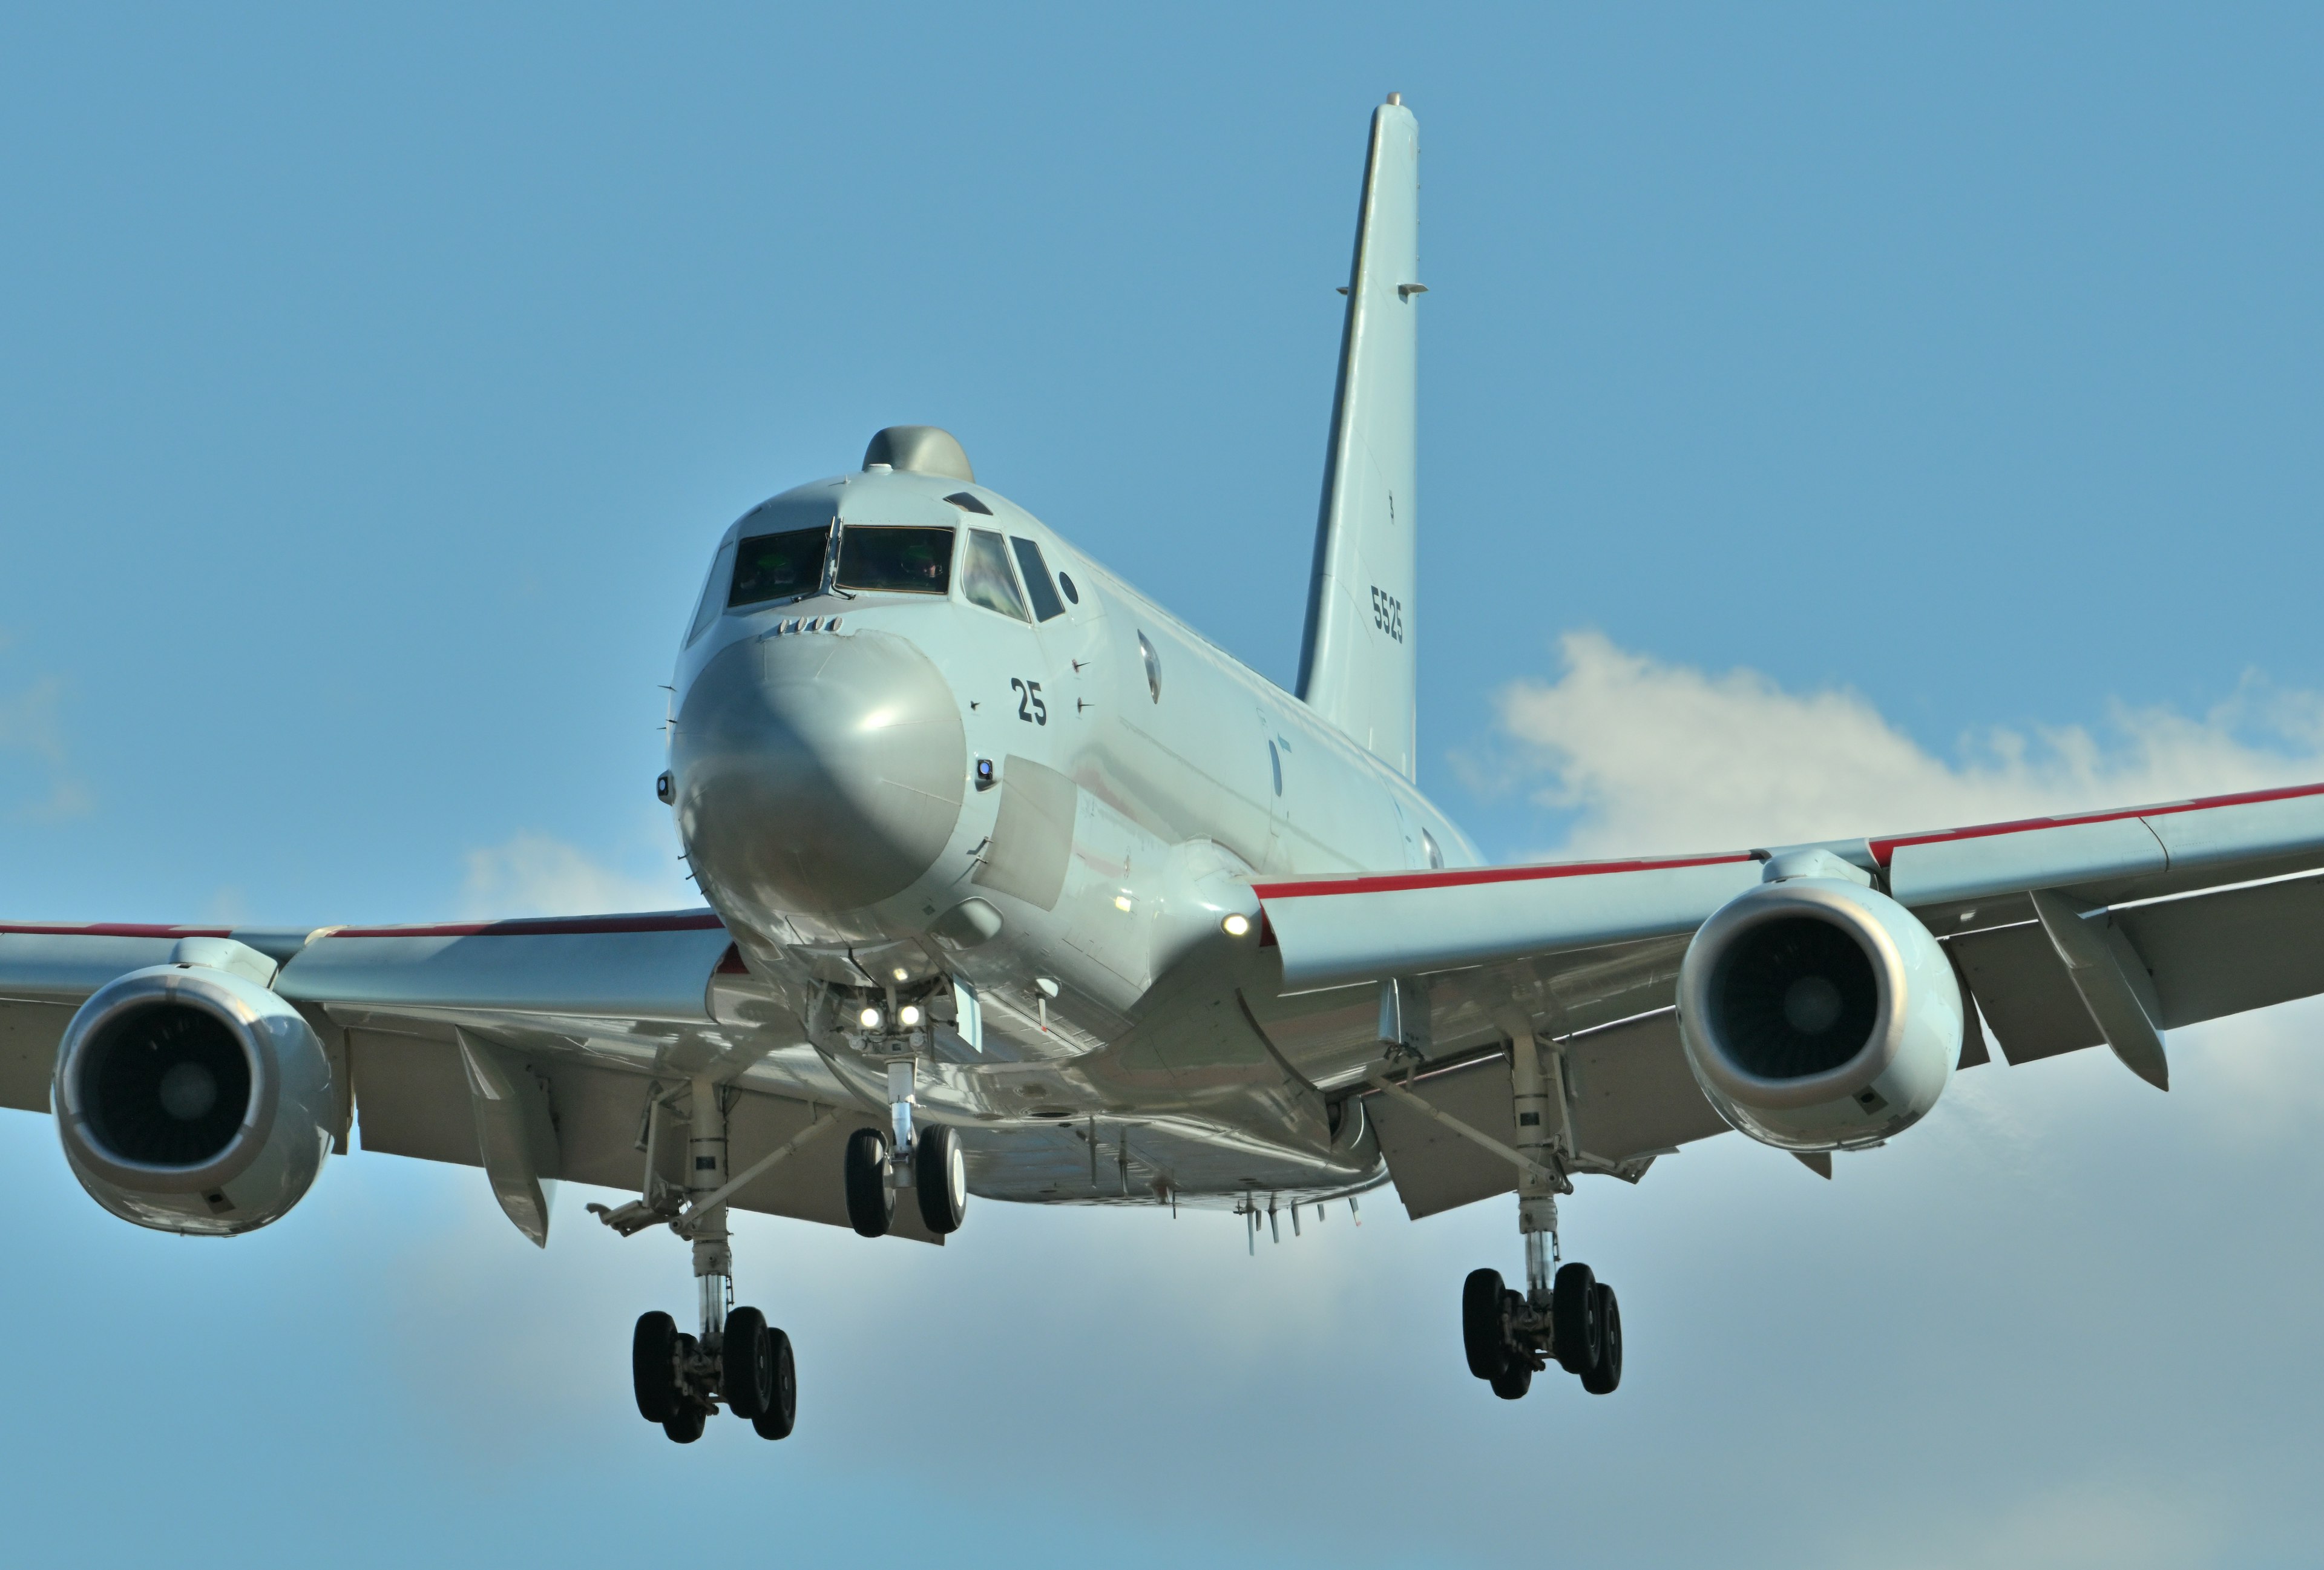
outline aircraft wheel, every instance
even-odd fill
[[[918,1135],[913,1172],[921,1219],[931,1233],[940,1236],[957,1231],[964,1218],[966,1198],[964,1159],[958,1135],[953,1128],[939,1124],[927,1127]]]
[[[732,1412],[738,1417],[754,1420],[768,1411],[775,1398],[775,1374],[770,1334],[763,1315],[753,1307],[736,1307],[727,1314],[722,1340],[721,1390]]]
[[[1496,1395],[1506,1400],[1520,1399],[1528,1392],[1534,1371],[1526,1362],[1512,1359],[1509,1365],[1490,1380],[1490,1387]]]
[[[1600,1282],[1595,1288],[1600,1331],[1600,1354],[1597,1362],[1582,1375],[1582,1387],[1590,1393],[1602,1395],[1613,1393],[1620,1382],[1622,1369],[1622,1342],[1618,1305],[1612,1288]]]
[[[675,1443],[689,1444],[701,1437],[708,1413],[681,1387],[674,1390],[672,1408],[662,1423],[665,1432]],[[698,1350],[699,1344],[694,1335],[681,1332],[676,1335],[676,1364],[681,1368],[690,1364]]]
[[[851,1224],[862,1237],[884,1236],[890,1229],[894,1205],[894,1192],[888,1186],[890,1165],[887,1138],[875,1129],[859,1128],[850,1137],[845,1148],[844,1167],[846,1209]]]
[[[1553,1284],[1552,1316],[1554,1344],[1557,1362],[1568,1371],[1581,1376],[1597,1365],[1602,1357],[1602,1329],[1595,1279],[1588,1266],[1574,1262],[1559,1269]]]
[[[1493,1380],[1500,1375],[1509,1361],[1503,1317],[1504,1283],[1499,1272],[1488,1268],[1471,1271],[1464,1283],[1462,1304],[1462,1322],[1464,1349],[1470,1371],[1480,1380]]]
[[[667,1422],[679,1405],[679,1389],[675,1367],[679,1336],[671,1315],[655,1310],[640,1316],[633,1333],[632,1353],[633,1388],[638,1408],[644,1420],[656,1423]]]
[[[772,1397],[766,1409],[752,1418],[754,1430],[763,1439],[779,1440],[791,1434],[795,1422],[797,1387],[793,1353],[788,1336],[779,1328],[770,1328],[766,1332],[769,1353],[768,1361],[771,1372]]]

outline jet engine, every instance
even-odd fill
[[[1962,1047],[1966,1001],[1947,955],[1928,929],[1891,898],[1840,877],[1799,876],[1765,882],[1726,903],[1697,931],[1681,964],[1677,1009],[1682,1039],[1693,1076],[1712,1104],[1733,1126],[1762,1142],[1800,1153],[1875,1145],[1918,1122],[1937,1102]]]
[[[60,1044],[55,1083],[56,1123],[69,1163],[82,1186],[106,1211],[139,1225],[180,1233],[223,1235],[248,1232],[281,1217],[312,1186],[333,1143],[331,1065],[315,1031],[290,1003],[255,981],[206,965],[171,964],[129,972],[92,994],[70,1020]]]

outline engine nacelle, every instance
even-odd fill
[[[253,1230],[281,1217],[310,1188],[334,1141],[331,1068],[321,1042],[304,1019],[282,997],[244,977],[206,965],[171,965],[140,969],[117,978],[89,997],[69,1022],[60,1044],[54,1094],[57,1128],[69,1162],[82,1186],[106,1211],[142,1226],[180,1233],[226,1235]]]
[[[1877,891],[1841,879],[1809,876],[1765,883],[1732,899],[1699,928],[1681,965],[1677,1008],[1682,1038],[1692,1074],[1713,1106],[1735,1127],[1760,1141],[1803,1153],[1876,1144],[1914,1124],[1935,1104],[1958,1058],[1963,1039],[1965,999],[1949,958],[1932,935],[1904,908]]]

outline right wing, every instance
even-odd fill
[[[133,970],[185,960],[235,967],[297,1005],[333,1057],[340,1150],[355,1131],[363,1150],[485,1168],[512,1221],[540,1242],[546,1234],[545,1205],[512,1200],[525,1186],[498,1170],[492,1104],[500,1095],[537,1096],[550,1129],[528,1175],[533,1183],[561,1178],[639,1192],[653,1176],[683,1190],[684,1125],[651,1109],[703,1073],[730,1084],[730,1171],[807,1135],[790,1155],[728,1200],[735,1207],[845,1225],[840,1159],[849,1132],[887,1122],[831,1075],[788,1011],[744,971],[717,916],[701,911],[408,927],[259,930],[205,927],[0,925],[0,1104],[46,1113],[59,1039],[74,1011],[96,989]],[[926,1237],[914,1210],[898,1209],[897,1233]]]

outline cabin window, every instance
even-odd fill
[[[1161,690],[1161,670],[1157,655],[1146,635],[1141,632],[1136,635],[1152,700],[1158,705]]]
[[[735,542],[728,541],[721,546],[714,560],[686,639],[687,646],[699,639],[719,613],[724,602],[724,590],[728,582],[735,550]]]
[[[1011,536],[1011,543],[1038,619],[1044,622],[1064,614],[1065,607],[1053,583],[1040,550],[1034,540]]]
[[[1067,600],[1071,603],[1076,605],[1080,604],[1080,597],[1075,585],[1068,573],[1060,570],[1057,575],[1057,580]]]
[[[743,539],[738,542],[727,605],[729,608],[801,597],[820,589],[828,544],[828,525]]]
[[[1030,621],[1010,567],[1001,534],[984,530],[971,530],[963,586],[964,596],[972,604],[1023,621]]]
[[[864,591],[942,595],[948,592],[955,531],[945,528],[869,526],[850,524],[842,532],[837,586]]]

